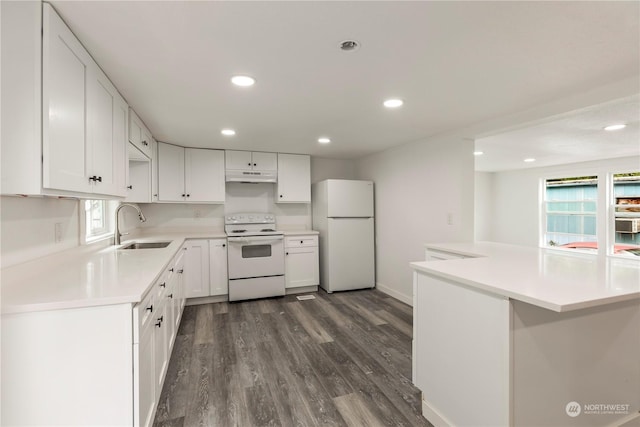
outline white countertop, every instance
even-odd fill
[[[416,271],[462,283],[468,286],[558,312],[569,311],[640,298],[640,261],[613,257],[604,257],[591,254],[577,253],[488,242],[477,242],[473,243],[427,244],[426,248],[463,255],[471,258],[436,261],[414,262],[410,264]]]
[[[213,230],[204,231],[196,230],[169,231],[138,231],[134,238],[122,242],[120,246],[91,245],[78,247],[1,270],[2,314],[86,307],[126,303],[134,304],[141,301],[145,295],[178,251],[186,239],[226,238],[224,230]],[[131,250],[118,250],[132,241],[172,241],[166,248]]]

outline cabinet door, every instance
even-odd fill
[[[277,203],[310,203],[311,199],[310,168],[310,156],[306,155],[278,154],[278,179],[277,188],[278,192]]]
[[[124,100],[101,70],[93,66],[89,71],[87,93],[88,144],[91,149],[91,158],[88,164],[88,172],[90,176],[97,178],[93,180],[93,193],[118,196],[125,196],[125,153],[127,141],[126,126],[128,107]]]
[[[252,163],[251,152],[245,151],[225,150],[225,168],[235,170],[252,170]]]
[[[185,148],[185,189],[187,196],[186,201],[190,202],[209,203],[224,203],[225,195],[224,158],[224,152],[220,150],[201,149]]]
[[[179,202],[184,201],[185,197],[184,172],[184,148],[164,143],[158,143],[158,195],[159,201]]]
[[[130,160],[128,163],[129,179],[128,192],[126,200],[128,202],[141,203],[148,203],[151,201],[150,162],[146,161]]]
[[[299,247],[293,248],[285,249],[285,288],[291,288],[309,286],[315,286],[319,284],[318,247]]]
[[[185,298],[209,296],[209,240],[189,240],[184,244],[187,248],[185,256],[184,279]]]
[[[152,157],[151,146],[152,138],[150,133],[142,121],[137,115],[133,109],[129,109],[129,141],[133,144],[148,157]]]
[[[93,62],[90,56],[49,4],[43,2],[43,72],[42,79],[43,85],[42,102],[43,170],[43,187],[48,188],[88,193],[92,191],[87,170],[87,163],[91,157],[86,140],[87,126],[86,114],[88,71]]]
[[[227,243],[226,239],[215,239],[209,241],[210,255],[210,296],[224,295],[228,295],[227,252]]]
[[[134,408],[134,425],[142,427],[150,427],[153,423],[153,415],[155,411],[156,401],[155,389],[156,389],[154,354],[155,349],[154,344],[155,326],[151,325],[145,329],[140,338],[140,342],[134,345]]]
[[[151,175],[152,197],[152,202],[157,202],[159,194],[158,193],[158,142],[154,139],[152,139],[152,145],[151,170]]]
[[[264,171],[276,171],[278,167],[277,153],[253,152],[252,155],[252,163],[253,169]]]
[[[156,397],[158,397],[161,392],[165,373],[167,368],[169,358],[168,349],[168,333],[167,335],[168,326],[166,322],[166,308],[164,305],[164,300],[158,304],[157,311],[154,306],[154,323],[153,327],[154,331],[154,368],[155,366],[154,378]]]

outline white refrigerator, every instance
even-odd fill
[[[373,181],[330,179],[312,185],[313,229],[319,231],[320,261],[320,286],[328,292],[375,287],[374,202]]]

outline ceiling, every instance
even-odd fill
[[[298,1],[258,2],[228,1],[55,1],[51,2],[159,141],[186,146],[302,153],[333,158],[357,158],[401,144],[500,117],[640,74],[640,2],[436,2]],[[571,133],[571,142],[554,143],[554,124],[539,129],[493,138],[497,148],[504,151],[527,145],[526,139],[546,135],[545,143],[536,143],[534,157],[566,155],[580,145],[588,132]],[[249,74],[258,80],[252,88],[237,88],[229,82],[234,74]],[[362,46],[354,52],[343,52],[337,47],[341,41],[355,38]],[[388,97],[400,97],[406,104],[392,111],[381,106]],[[582,119],[567,118],[556,123],[559,127],[585,124]],[[234,128],[238,134],[230,138],[220,134],[222,128]],[[333,142],[323,145],[317,142],[319,136],[329,136]],[[584,120],[600,121],[599,116],[586,113]]]

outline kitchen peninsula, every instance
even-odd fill
[[[640,399],[640,263],[634,260],[485,242],[426,245],[426,261],[411,263],[414,273],[414,310],[413,381],[423,394],[423,414],[435,425],[620,425],[639,416]]]

